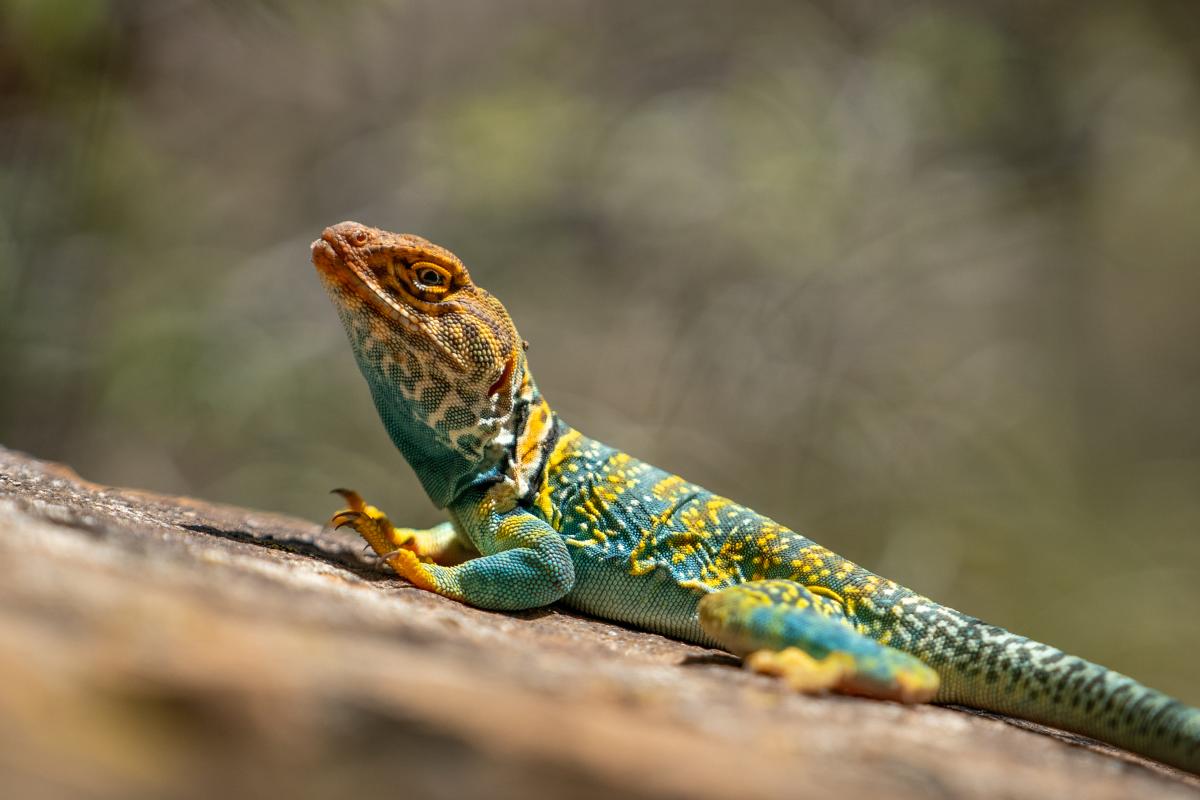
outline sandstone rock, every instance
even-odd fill
[[[354,536],[283,516],[89,484],[67,469],[0,448],[0,798],[464,797],[529,798],[538,796],[740,798],[792,796],[1193,798],[1200,780],[1094,743],[993,716],[846,698],[795,696],[770,679],[745,673],[723,653],[596,621],[556,608],[518,614],[481,612],[412,588],[374,565]]]

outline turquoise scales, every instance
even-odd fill
[[[528,371],[524,346],[502,304],[474,283],[456,256],[422,239],[344,223],[327,229],[313,247],[313,261],[342,319],[385,426],[437,505],[447,509],[451,521],[429,530],[397,528],[353,492],[341,490],[349,505],[332,523],[354,527],[396,572],[421,587],[483,608],[530,608],[560,601],[586,612],[692,641],[718,645],[744,657],[749,668],[782,676],[800,691],[834,690],[896,700],[952,702],[1003,712],[1093,736],[1194,772],[1200,772],[1200,712],[1124,676],[954,611],[859,567],[767,518],[580,434],[555,417]]]

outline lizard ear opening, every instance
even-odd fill
[[[491,386],[488,391],[488,396],[490,397],[499,393],[506,385],[510,383],[516,367],[517,357],[514,353],[508,359],[500,376]]]

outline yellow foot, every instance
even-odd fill
[[[382,560],[400,575],[420,588],[436,591],[436,582],[429,568],[424,565],[431,560],[420,553],[415,532],[411,529],[400,529],[393,526],[384,513],[375,507],[366,503],[356,492],[346,489],[334,489],[334,493],[341,495],[347,502],[348,508],[334,514],[329,523],[333,528],[351,527],[363,537]]]
[[[755,672],[782,677],[794,690],[806,693],[817,693],[839,690],[845,681],[854,671],[854,659],[845,653],[833,653],[823,659],[814,658],[798,648],[790,647],[779,651],[759,650],[751,653],[744,659],[744,665]]]
[[[346,500],[348,507],[334,514],[328,524],[334,528],[351,527],[363,537],[379,557],[387,561],[400,550],[409,551],[416,556],[420,556],[414,532],[408,529],[399,529],[392,525],[386,515],[379,509],[366,503],[357,492],[346,489],[336,489],[332,492],[338,494]]]
[[[816,693],[828,691],[907,703],[923,703],[932,700],[940,684],[939,676],[930,668],[914,659],[904,658],[911,663],[889,665],[880,677],[878,664],[859,664],[851,654],[835,652],[822,659],[815,659],[799,648],[791,647],[780,651],[760,650],[749,654],[744,661],[746,667],[757,672],[781,677],[795,690],[807,693]]]

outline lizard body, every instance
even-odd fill
[[[349,503],[331,522],[355,528],[395,571],[419,587],[483,608],[516,610],[560,602],[593,615],[734,652],[752,669],[781,676],[799,691],[830,690],[908,702],[957,703],[1030,719],[1106,741],[1200,774],[1200,712],[1118,673],[952,610],[858,566],[762,515],[583,435],[558,418],[539,391],[528,368],[523,342],[502,303],[472,282],[464,265],[450,252],[416,236],[388,233],[348,221],[326,229],[313,246],[313,261],[338,310],[385,427],[436,505],[446,509],[451,521],[428,530],[400,529],[351,490],[338,490]]]

